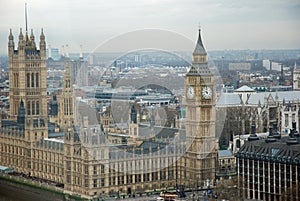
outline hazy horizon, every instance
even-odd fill
[[[296,0],[281,1],[277,0],[269,0],[261,1],[255,0],[247,2],[235,0],[219,0],[215,1],[203,0],[141,0],[137,1],[131,0],[123,1],[113,0],[109,1],[97,0],[80,1],[76,0],[71,1],[65,0],[28,0],[28,30],[33,29],[37,42],[42,28],[44,29],[47,45],[58,48],[65,44],[69,44],[70,52],[79,52],[81,44],[84,52],[90,52],[96,49],[99,45],[104,43],[115,37],[138,30],[151,29],[166,30],[181,35],[195,43],[197,39],[198,24],[201,23],[202,37],[207,51],[230,50],[249,50],[300,49],[300,2]],[[25,23],[24,0],[1,0],[0,15],[1,20],[0,31],[0,55],[7,55],[7,48],[9,29],[12,28],[16,46],[20,28],[25,32]],[[176,49],[182,48],[184,52],[188,46],[176,43]]]

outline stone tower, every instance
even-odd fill
[[[66,64],[62,89],[61,93],[59,96],[59,114],[58,112],[59,118],[59,125],[62,131],[64,131],[69,128],[73,126],[74,122],[74,102],[73,97],[74,97],[71,77],[69,63],[69,59],[67,55],[66,60]]]
[[[40,37],[39,49],[37,48],[34,35],[32,29],[29,37],[26,24],[25,37],[20,28],[19,39],[17,49],[15,49],[14,38],[11,30],[10,30],[8,46],[9,73],[10,85],[10,119],[16,121],[18,117],[19,107],[24,105],[25,111],[25,128],[28,134],[27,140],[34,141],[48,136],[47,115],[46,82],[46,46],[45,37],[42,29]],[[22,100],[24,102],[20,104]]]
[[[186,75],[185,87],[186,91],[186,131],[187,143],[191,145],[187,149],[184,166],[185,168],[184,173],[188,183],[194,187],[206,185],[215,178],[216,154],[215,122],[215,114],[216,96],[214,75],[213,74],[208,67],[207,54],[202,42],[200,27],[199,30],[198,40],[192,58],[192,65],[189,71]]]

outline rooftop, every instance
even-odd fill
[[[218,153],[219,158],[228,157],[232,157],[233,155],[231,150],[219,150]]]

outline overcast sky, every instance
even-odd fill
[[[99,44],[123,33],[144,29],[160,29],[178,33],[185,36],[193,41],[197,40],[197,31],[199,22],[201,23],[202,35],[207,50],[238,49],[291,49],[300,48],[300,0],[179,0],[27,0],[28,8],[28,27],[34,29],[35,36],[39,36],[42,26],[46,37],[46,42],[53,47],[60,47],[64,44],[69,44],[71,52],[78,52],[81,43],[85,52],[93,51]],[[15,37],[16,44],[20,26],[25,30],[24,9],[24,0],[0,0],[0,54],[6,54],[9,30],[11,27]]]

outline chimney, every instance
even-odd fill
[[[293,128],[289,130],[291,131],[290,132],[289,136],[290,136],[286,143],[289,145],[291,145],[298,144],[298,140],[296,139],[294,135],[295,131]]]
[[[82,45],[81,46],[80,44],[80,59],[84,59],[83,58]]]
[[[51,45],[49,43],[48,52],[48,58],[52,58],[51,51]]]
[[[296,123],[294,120],[292,123],[292,128],[294,131],[294,136],[298,138],[300,137],[300,134],[296,127]]]

